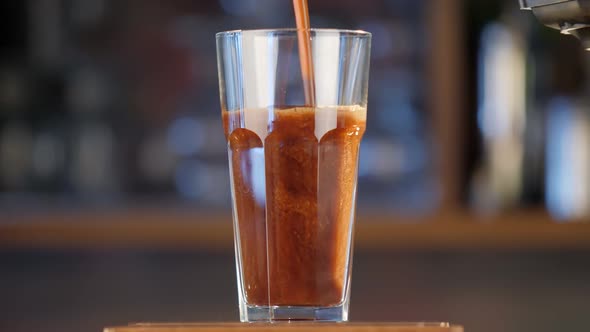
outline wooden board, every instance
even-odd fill
[[[235,332],[249,332],[254,331],[277,332],[289,331],[298,332],[308,331],[337,332],[463,332],[463,328],[459,326],[451,326],[447,323],[320,323],[298,322],[281,322],[277,323],[198,323],[184,324],[180,323],[176,324],[134,324],[128,326],[104,328],[104,332],[222,332],[226,331]]]

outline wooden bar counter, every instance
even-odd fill
[[[127,326],[105,328],[103,332],[227,332],[251,332],[255,331],[276,332],[302,332],[309,331],[332,332],[464,332],[461,326],[450,325],[446,323],[335,323],[281,322],[279,323],[221,323],[159,324],[135,324]]]

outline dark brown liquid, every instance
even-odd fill
[[[232,177],[234,210],[241,254],[243,292],[249,305],[328,306],[342,303],[347,280],[356,184],[359,144],[365,129],[365,110],[359,107],[317,110],[303,107],[277,110],[223,111],[223,121],[228,144]]]

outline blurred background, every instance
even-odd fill
[[[0,60],[0,331],[99,331],[105,326],[141,321],[234,321],[238,319],[226,150],[220,117],[214,32],[233,29],[294,27],[290,0],[30,0],[0,2],[2,32]],[[389,321],[449,321],[465,325],[467,331],[570,331],[587,329],[587,303],[590,291],[590,53],[583,51],[577,40],[540,25],[530,12],[518,10],[518,0],[363,0],[309,0],[312,27],[363,29],[373,33],[367,131],[361,147],[358,212],[351,319]]]

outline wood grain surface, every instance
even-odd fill
[[[118,327],[109,327],[104,329],[104,332],[218,332],[231,331],[229,332],[252,331],[279,332],[286,331],[301,332],[305,331],[340,332],[463,332],[462,326],[452,326],[446,323],[316,323],[302,322],[292,323],[282,322],[280,323],[224,323],[158,324],[133,324],[128,326]]]

